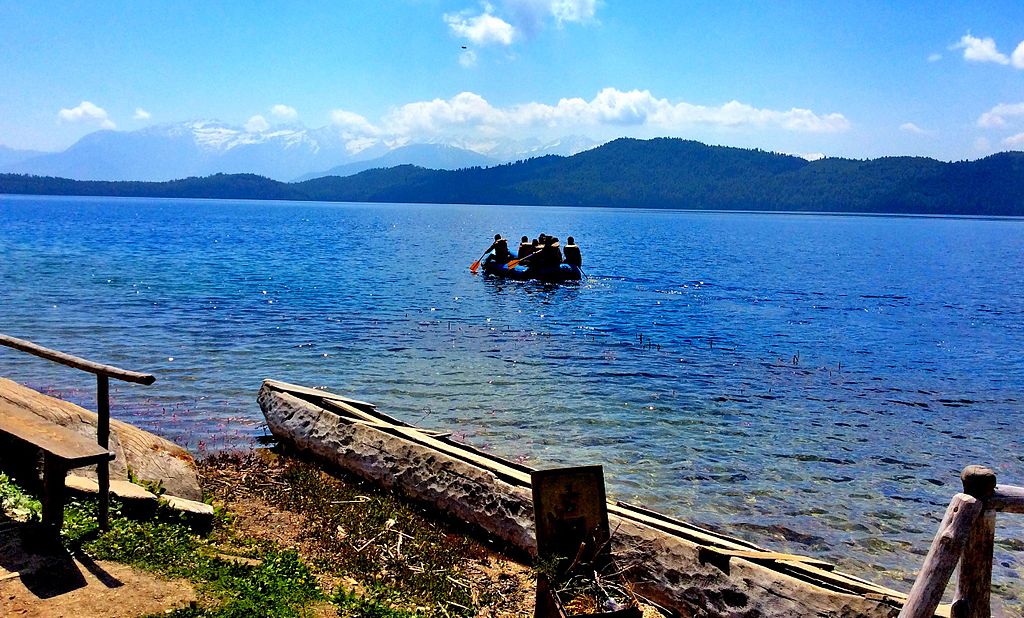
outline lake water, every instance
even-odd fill
[[[483,206],[303,203],[0,196],[0,332],[157,377],[152,387],[113,383],[114,415],[199,449],[244,445],[265,431],[255,395],[263,377],[317,386],[379,404],[382,410],[419,425],[455,430],[457,437],[534,466],[604,463],[610,494],[783,549],[830,559],[847,571],[907,590],[966,464],[989,464],[1003,482],[1024,485],[1024,221]],[[577,285],[551,286],[486,279],[467,270],[494,234],[576,236],[589,278]],[[91,405],[95,385],[88,375],[5,349],[0,351],[0,374]],[[1006,515],[999,520],[995,581],[1000,598],[1014,607],[1024,595],[1024,523]]]

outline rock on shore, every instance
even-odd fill
[[[168,494],[191,500],[202,500],[202,492],[193,458],[187,450],[165,439],[121,421],[111,418],[110,450],[115,453],[115,459],[109,463],[110,479],[127,479],[129,467],[137,479],[161,484]],[[0,399],[36,414],[50,421],[68,428],[82,435],[95,439],[97,432],[97,414],[71,403],[45,395],[5,378],[0,378]],[[95,477],[95,468],[75,469],[74,474]]]

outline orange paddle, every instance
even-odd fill
[[[506,268],[510,269],[516,266],[521,262],[541,253],[538,251],[519,259],[515,259],[511,261],[506,264]]]
[[[470,269],[471,273],[476,274],[476,273],[480,267],[482,258],[490,252],[490,248],[482,254],[480,258],[471,264]]]

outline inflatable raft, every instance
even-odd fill
[[[282,443],[310,455],[329,466],[340,468],[404,495],[526,553],[535,553],[530,467],[506,460],[451,439],[446,432],[418,428],[379,412],[374,405],[322,391],[266,379],[257,398],[271,432]],[[684,616],[763,618],[823,617],[836,618],[896,618],[905,594],[835,570],[831,564],[809,557],[780,553],[624,502],[609,502],[608,509],[615,559],[632,565],[625,574],[641,595]],[[948,615],[948,605],[938,615]]]
[[[546,268],[539,268],[517,265],[510,269],[505,262],[495,261],[490,256],[482,265],[484,274],[492,276],[516,280],[535,280],[545,282],[558,283],[566,281],[577,281],[582,279],[582,271],[579,267],[568,264],[561,264],[556,267]]]

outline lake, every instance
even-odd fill
[[[321,387],[378,404],[382,411],[423,426],[453,430],[458,438],[536,467],[602,463],[611,495],[754,540],[770,547],[830,559],[849,572],[907,590],[967,463],[995,468],[1001,482],[1024,485],[1024,267],[1024,220],[840,216],[501,206],[356,204],[0,196],[0,331],[91,359],[158,376],[152,387],[113,383],[113,415],[201,450],[243,446],[265,432],[255,395],[263,377]],[[562,286],[500,281],[470,274],[469,267],[498,231],[514,240],[525,234],[574,235],[583,250],[586,281]],[[90,376],[2,348],[0,374],[92,406],[95,385]],[[1002,602],[1016,607],[1024,596],[1024,522],[1002,516],[997,533],[995,582]]]

